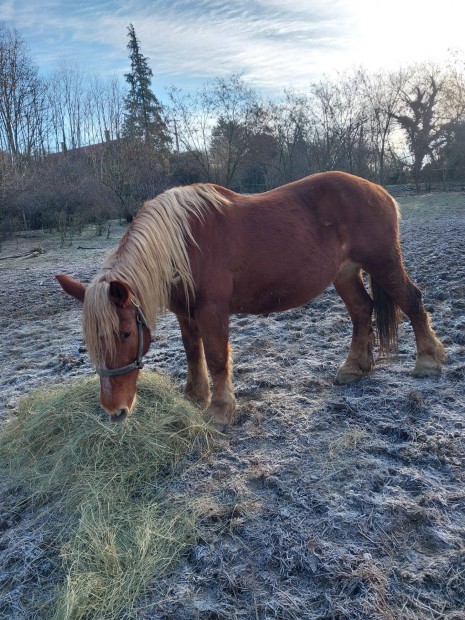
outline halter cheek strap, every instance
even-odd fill
[[[131,302],[136,308],[136,321],[138,333],[138,348],[136,357],[134,362],[119,368],[111,369],[96,367],[96,372],[102,377],[113,377],[122,375],[135,370],[139,370],[144,367],[143,356],[143,328],[144,326],[148,327],[147,322],[138,302],[132,297]]]

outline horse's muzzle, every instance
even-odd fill
[[[109,415],[111,422],[116,423],[123,422],[127,417],[129,413],[129,409],[127,407],[123,407],[117,412]]]

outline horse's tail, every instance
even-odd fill
[[[378,334],[379,345],[381,352],[389,353],[390,352],[397,352],[398,348],[398,325],[401,319],[400,309],[395,302],[377,282],[375,279],[370,276],[370,284],[374,305],[375,322]]]

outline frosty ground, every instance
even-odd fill
[[[446,346],[449,358],[440,378],[413,379],[414,345],[412,330],[406,321],[401,327],[399,355],[394,359],[378,359],[374,373],[351,386],[334,386],[332,380],[349,347],[351,324],[344,306],[332,287],[304,308],[265,317],[236,316],[231,321],[235,387],[239,406],[237,423],[215,442],[205,458],[192,454],[180,465],[167,493],[185,494],[203,505],[205,533],[173,572],[154,583],[151,594],[141,601],[139,620],[248,619],[351,619],[465,619],[465,251],[465,193],[453,192],[400,197],[402,242],[407,270],[422,290],[437,333]],[[108,249],[115,246],[124,229],[115,222],[110,239],[94,236],[92,229],[63,249],[57,236],[45,234],[3,243],[0,254],[0,299],[2,338],[0,344],[0,417],[4,423],[13,413],[17,400],[33,388],[91,373],[81,333],[79,304],[65,296],[54,279],[54,273],[67,273],[88,283]],[[43,619],[43,609],[62,575],[50,515],[17,512],[12,496],[0,497],[0,619]],[[147,368],[170,376],[181,389],[185,376],[185,361],[177,325],[171,314],[161,318],[147,361]],[[5,258],[28,253],[36,246],[45,251],[34,257]]]

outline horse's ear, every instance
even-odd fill
[[[74,279],[66,275],[62,274],[59,274],[55,276],[58,281],[65,292],[79,301],[82,302],[84,301],[85,293],[86,289],[85,285]]]
[[[128,286],[122,282],[116,280],[110,282],[109,291],[109,296],[111,300],[115,305],[120,307],[125,306],[129,303],[131,298],[131,294],[130,290]]]

